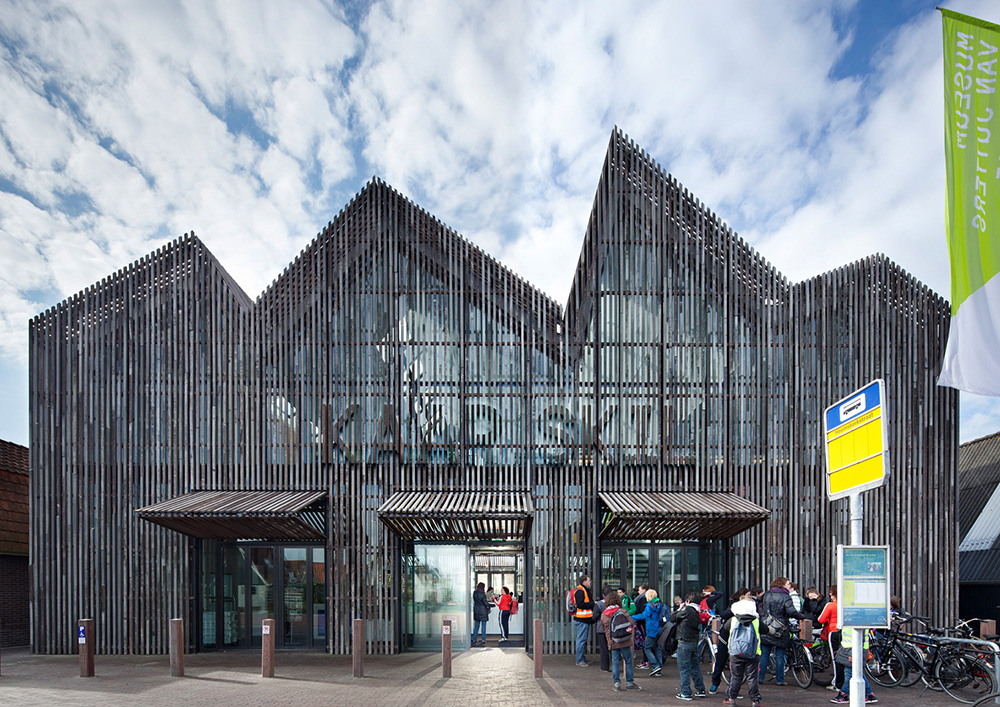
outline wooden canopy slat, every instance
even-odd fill
[[[528,492],[482,492],[402,491],[394,494],[384,502],[378,511],[379,518],[393,533],[402,538],[413,540],[460,541],[471,540],[524,540],[529,535],[534,511]]]
[[[598,494],[611,516],[600,533],[601,540],[670,540],[730,538],[768,519],[770,511],[732,493],[621,493],[602,492]]]
[[[308,521],[306,509],[326,497],[326,491],[195,491],[135,510],[137,517],[190,536],[209,539],[264,539],[274,541],[304,541],[325,540],[325,532]]]

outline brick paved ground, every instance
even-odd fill
[[[233,705],[342,705],[382,707],[433,705],[461,707],[554,705],[562,706],[622,704],[639,705],[688,704],[674,699],[678,687],[677,670],[672,661],[665,667],[665,677],[651,679],[645,671],[637,671],[637,681],[645,688],[643,692],[613,693],[609,673],[600,672],[596,664],[584,669],[575,666],[572,656],[545,656],[545,677],[534,680],[531,658],[521,649],[482,648],[455,655],[452,679],[441,679],[440,655],[424,653],[366,657],[364,679],[353,679],[350,657],[298,652],[278,652],[275,679],[261,679],[259,652],[227,652],[186,656],[186,678],[169,678],[169,659],[161,656],[96,656],[96,679],[79,679],[77,656],[32,656],[25,649],[5,650],[0,659],[0,707],[39,705],[206,707]],[[764,685],[764,705],[826,705],[834,693],[814,687],[808,690]],[[919,696],[919,688],[878,689],[880,705],[916,707],[960,704],[943,695],[928,692]],[[722,704],[722,695],[692,704]]]

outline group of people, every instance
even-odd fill
[[[509,630],[510,616],[516,612],[516,601],[507,585],[502,587],[500,596],[495,595],[493,587],[486,588],[485,583],[479,582],[473,594],[473,628],[471,646],[486,646],[486,626],[492,609],[495,605],[499,610],[499,618],[501,638],[500,642],[509,641]],[[478,640],[477,635],[481,636]]]
[[[724,705],[736,705],[744,681],[753,705],[761,705],[760,683],[766,679],[770,657],[774,655],[775,685],[785,685],[785,666],[796,621],[808,619],[823,626],[820,639],[828,642],[835,663],[834,681],[827,687],[837,692],[834,703],[848,703],[853,667],[849,658],[853,631],[840,632],[837,627],[837,587],[831,586],[827,598],[814,587],[806,588],[804,600],[795,584],[785,577],[775,578],[766,592],[760,587],[741,588],[731,595],[729,607],[717,612],[716,603],[725,595],[710,585],[685,597],[675,596],[670,607],[665,606],[655,590],[640,584],[633,597],[621,587],[606,588],[602,596],[594,596],[590,577],[582,574],[570,598],[576,632],[576,665],[584,667],[590,665],[585,654],[591,625],[597,624],[601,633],[597,643],[601,653],[601,669],[611,671],[614,691],[623,690],[621,668],[624,662],[624,690],[642,690],[635,680],[635,650],[641,649],[645,659],[638,667],[648,667],[650,678],[661,675],[664,656],[676,655],[680,677],[679,700],[688,701],[719,692],[724,666],[729,665],[731,673]],[[698,659],[698,644],[705,626],[713,617],[721,620],[720,638],[709,691],[705,686]],[[865,703],[870,704],[878,701],[865,677]]]

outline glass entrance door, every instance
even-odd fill
[[[201,649],[228,648],[256,648],[262,645],[262,621],[267,618],[276,619],[276,648],[324,649],[326,645],[326,608],[325,549],[321,547],[266,545],[245,543],[226,545],[206,540],[202,547],[201,614]]]
[[[467,618],[471,597],[468,552],[468,547],[464,545],[415,544],[411,555],[403,559],[406,570],[406,597],[405,646],[417,650],[440,650],[443,620],[448,617],[452,622],[452,645],[454,650],[463,650],[468,647],[471,636]]]
[[[524,553],[516,552],[478,549],[474,547],[470,549],[473,581],[470,591],[474,591],[477,584],[482,582],[488,590],[492,588],[495,599],[499,601],[502,594],[502,588],[506,585],[520,605],[523,605],[524,587]],[[511,615],[509,623],[509,635],[512,640],[517,641],[523,639],[525,612],[519,610],[518,614]],[[487,625],[487,637],[498,638],[500,634],[500,611],[495,605],[490,613]]]

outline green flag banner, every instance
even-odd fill
[[[997,72],[1000,61],[1000,26],[942,8],[944,43],[945,104],[945,143],[947,182],[946,225],[950,252],[952,321],[939,384],[985,395],[1000,395],[1000,277],[996,277],[1000,270],[1000,96],[997,92]]]

